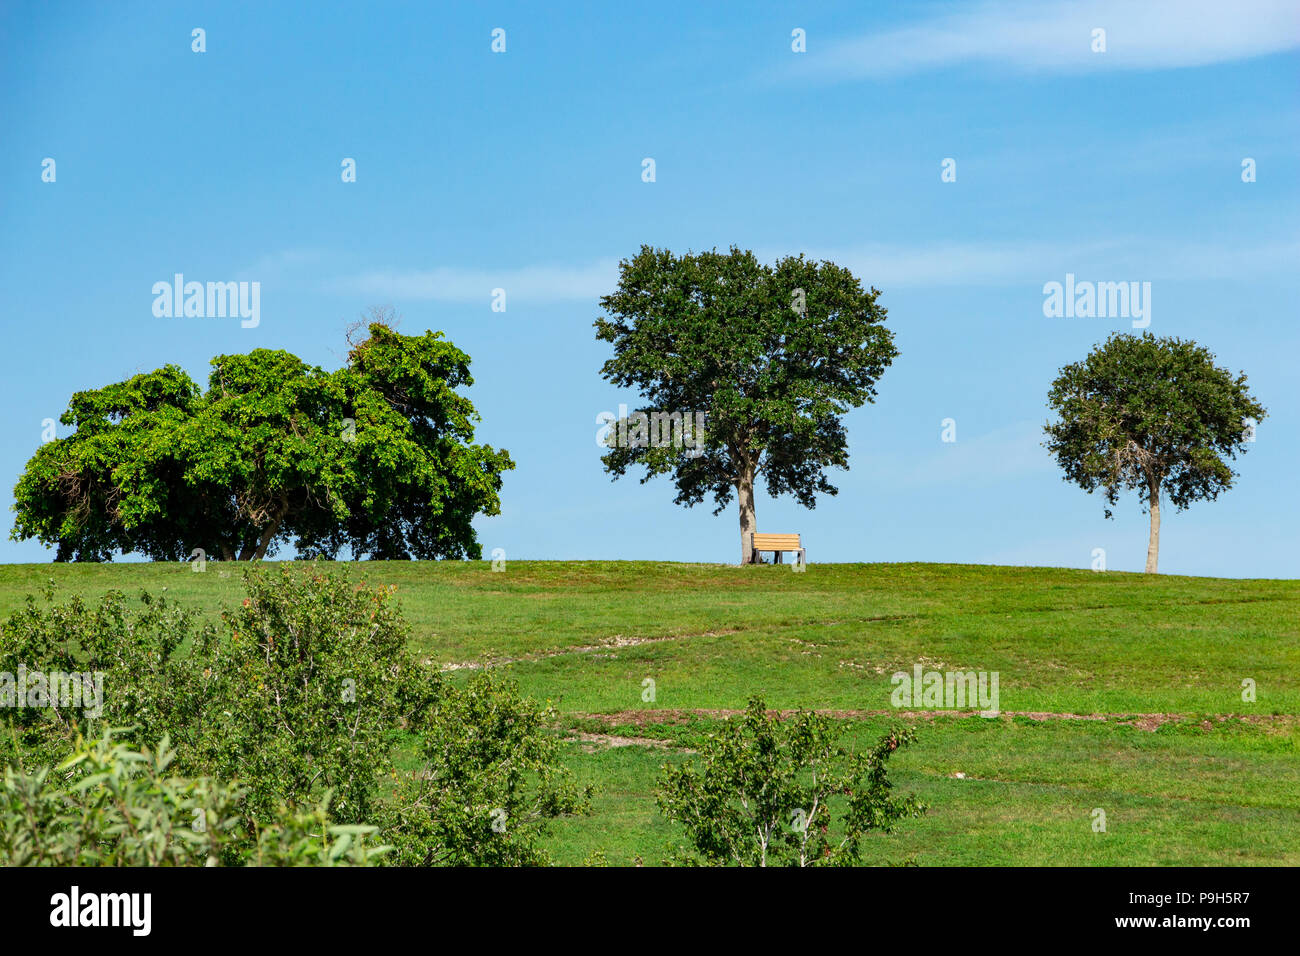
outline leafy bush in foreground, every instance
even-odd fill
[[[541,845],[548,820],[563,815],[588,812],[591,788],[577,788],[561,765],[558,739],[545,731],[557,721],[556,711],[520,696],[515,685],[487,671],[474,675],[464,689],[447,688],[422,735],[423,769],[405,782],[386,818],[385,835],[400,844],[395,863],[410,865],[547,865],[551,858]]]
[[[97,608],[78,601],[41,608],[31,601],[0,630],[0,671],[103,672],[102,708],[49,706],[21,707],[8,712],[19,737],[19,750],[28,761],[56,762],[80,736],[97,737],[108,728],[131,728],[126,739],[143,748],[167,735],[175,747],[178,772],[242,781],[242,807],[249,818],[262,818],[282,803],[313,806],[327,789],[335,794],[334,812],[346,822],[362,822],[372,810],[378,790],[375,771],[388,765],[395,731],[430,708],[440,692],[441,677],[429,667],[419,665],[406,650],[408,630],[393,603],[391,589],[353,586],[344,575],[328,575],[314,566],[246,574],[247,596],[236,610],[223,613],[224,637],[213,626],[196,627],[193,616],[163,599],[142,595],[142,609],[133,613],[120,593],[109,593]]]
[[[216,652],[203,661],[205,673],[212,672],[214,698],[223,705],[212,710],[201,750],[217,775],[238,777],[248,789],[247,806],[256,816],[285,801],[312,803],[325,788],[335,793],[334,813],[348,822],[363,822],[373,814],[379,789],[375,772],[390,765],[396,730],[421,722],[444,690],[439,673],[417,662],[407,651],[409,629],[392,601],[394,589],[355,587],[342,576],[331,576],[313,568],[305,572],[282,569],[278,575],[247,575],[247,597],[240,607],[223,615],[231,639],[214,645]]]
[[[387,821],[395,860],[406,864],[541,863],[548,859],[538,844],[544,819],[585,809],[586,801],[559,764],[558,744],[547,732],[555,714],[520,697],[511,685],[481,674],[464,691],[448,685],[428,662],[417,661],[407,650],[408,630],[388,589],[352,585],[346,573],[327,574],[314,564],[246,573],[243,605],[222,615],[224,634],[167,601],[143,595],[136,610],[116,591],[92,608],[77,599],[65,605],[29,603],[0,627],[0,674],[42,670],[103,674],[102,698],[91,705],[28,697],[3,710],[5,756],[17,789],[35,801],[34,782],[20,768],[56,765],[85,738],[99,738],[112,727],[135,752],[169,739],[168,764],[180,777],[222,780],[239,784],[228,810],[239,818],[223,841],[205,843],[227,863],[282,859],[286,832],[293,847],[309,816],[313,833],[325,833],[321,803],[330,798],[330,818],[342,825]],[[397,772],[393,754],[404,734],[419,745],[426,767],[413,777]],[[393,808],[380,787],[384,779],[398,781],[391,798],[408,803]]]
[[[204,676],[205,667],[190,664],[214,655],[215,629],[195,627],[192,615],[167,601],[143,593],[138,607],[132,608],[120,591],[108,592],[95,607],[77,598],[59,606],[51,581],[41,605],[30,595],[23,608],[12,613],[0,628],[0,672],[15,677],[24,671],[103,674],[102,708],[87,707],[85,701],[64,701],[57,696],[45,702],[21,686],[10,691],[16,699],[4,701],[6,761],[31,766],[59,763],[80,739],[97,739],[108,727],[133,728],[122,732],[122,739],[155,742],[167,733],[181,754],[189,755],[202,736],[211,695],[211,675]],[[191,761],[182,760],[187,772]]]
[[[926,808],[913,797],[893,798],[886,765],[891,753],[915,739],[911,730],[892,730],[865,753],[852,753],[837,745],[831,720],[806,710],[786,720],[767,714],[763,699],[754,696],[743,715],[731,719],[702,745],[700,759],[680,766],[665,765],[657,802],[665,815],[685,829],[690,845],[673,863],[760,866],[854,865],[860,862],[862,836],[870,830],[890,831],[899,820],[919,816]]]
[[[156,750],[135,750],[114,740],[110,731],[92,745],[80,745],[71,757],[56,767],[44,767],[29,775],[7,767],[0,789],[0,866],[152,866],[219,865],[225,856],[224,850],[239,838],[241,788],[208,777],[188,778],[167,775],[176,755],[165,737]],[[371,865],[390,848],[367,846],[366,839],[376,827],[331,825],[327,799],[311,812],[297,813],[280,808],[256,834],[248,863],[267,866],[320,865]]]

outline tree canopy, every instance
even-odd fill
[[[1228,463],[1244,451],[1267,410],[1248,393],[1246,376],[1217,366],[1210,351],[1190,340],[1116,333],[1082,360],[1064,367],[1050,389],[1048,403],[1061,420],[1045,425],[1046,445],[1064,471],[1066,479],[1091,492],[1101,489],[1112,507],[1122,491],[1136,489],[1151,518],[1146,572],[1157,571],[1162,495],[1181,511],[1195,500],[1212,499],[1231,487],[1237,475]]]
[[[705,413],[707,425],[697,447],[686,441],[625,441],[631,431],[623,421],[611,433],[603,463],[616,479],[634,465],[645,466],[645,479],[671,473],[678,504],[693,506],[711,495],[719,514],[735,496],[739,505],[743,564],[751,560],[744,537],[756,529],[753,487],[760,474],[770,495],[792,494],[804,507],[814,508],[817,495],[838,493],[825,474],[828,467],[848,468],[847,437],[840,416],[876,397],[876,383],[897,354],[876,289],[864,290],[854,274],[834,263],[791,256],[765,266],[749,250],[678,255],[644,245],[635,257],[621,262],[618,289],[600,300],[607,315],[596,320],[597,339],[612,343],[616,354],[602,365],[603,378],[619,386],[637,388],[648,403],[637,416]]]
[[[56,560],[107,560],[116,552],[139,552],[155,560],[184,559],[200,548],[208,557],[258,560],[291,541],[304,556],[334,557],[346,546],[355,557],[432,559],[482,556],[471,522],[477,514],[498,514],[502,473],[514,467],[507,451],[473,443],[477,411],[457,389],[471,385],[470,358],[436,332],[407,336],[376,320],[363,340],[351,343],[345,367],[328,373],[285,351],[264,349],[213,358],[206,392],[174,364],[106,387],[75,393],[60,421],[76,431],[42,446],[28,463],[16,487],[14,540],[34,538],[57,547]]]

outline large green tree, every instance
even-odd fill
[[[1101,489],[1112,507],[1123,490],[1136,490],[1150,517],[1149,541],[1145,571],[1157,572],[1162,497],[1182,511],[1193,501],[1214,498],[1231,487],[1236,475],[1228,463],[1246,450],[1267,410],[1248,393],[1246,376],[1217,366],[1212,352],[1190,340],[1116,333],[1081,361],[1064,367],[1050,389],[1048,403],[1060,420],[1046,425],[1046,446],[1065,472],[1065,478],[1091,492]]]
[[[76,431],[42,446],[28,464],[15,489],[17,519],[11,536],[57,546],[56,560],[107,560],[116,552],[139,552],[159,561],[186,558],[196,549],[222,559],[259,559],[292,541],[302,554],[333,557],[345,546],[357,557],[429,559],[482,556],[471,521],[478,514],[498,514],[502,472],[514,467],[507,452],[473,442],[477,412],[459,389],[471,385],[470,358],[437,333],[407,336],[378,321],[369,324],[365,338],[352,344],[344,368],[328,373],[283,350],[262,350],[213,358],[207,391],[200,390],[180,368],[171,365],[107,387],[75,393],[61,421]]]
[[[698,448],[685,441],[628,441],[633,432],[623,420],[611,431],[603,464],[617,479],[632,465],[645,466],[645,479],[670,473],[677,488],[676,503],[693,506],[711,494],[719,514],[735,496],[739,506],[742,564],[752,561],[745,537],[756,529],[754,482],[762,475],[770,495],[791,494],[804,507],[814,508],[817,494],[837,494],[825,473],[829,467],[848,468],[847,437],[841,418],[848,410],[874,400],[876,382],[897,354],[876,289],[865,290],[853,273],[833,263],[788,256],[769,266],[737,248],[678,256],[644,245],[635,257],[621,262],[618,289],[600,300],[607,314],[595,322],[598,339],[612,343],[616,354],[602,365],[603,377],[619,386],[637,388],[648,403],[636,415],[707,413],[707,423]]]

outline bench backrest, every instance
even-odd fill
[[[799,534],[787,534],[759,533],[752,534],[752,550],[759,551],[796,551],[802,548]]]

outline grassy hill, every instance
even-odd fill
[[[675,835],[654,810],[654,785],[661,763],[688,758],[693,742],[755,692],[777,708],[812,707],[834,712],[851,740],[863,745],[892,723],[917,723],[922,739],[893,763],[896,784],[932,804],[926,818],[869,843],[869,856],[880,863],[912,856],[921,864],[1300,864],[1300,582],[1148,576],[1053,569],[936,565],[813,565],[801,575],[784,566],[749,567],[629,562],[513,562],[496,574],[484,563],[369,562],[348,566],[354,577],[396,585],[418,649],[456,676],[482,666],[506,667],[528,693],[553,701],[564,715],[574,770],[598,788],[594,816],[562,822],[553,847],[559,860],[574,863],[600,848],[612,863],[660,860]],[[61,594],[97,595],[108,589],[161,591],[210,615],[241,597],[239,568],[210,563],[203,574],[177,564],[0,567],[0,613],[54,578]],[[1001,717],[894,710],[890,703],[892,673],[924,669],[998,672]],[[1092,832],[1095,808],[1106,811],[1106,833]],[[1244,679],[1256,681],[1258,700],[1242,701]],[[654,681],[654,701],[642,700],[647,677]]]

